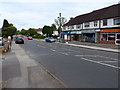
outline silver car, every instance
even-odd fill
[[[52,37],[48,37],[44,39],[46,40],[44,41],[49,42],[55,42],[56,40]]]

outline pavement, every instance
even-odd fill
[[[73,41],[69,41],[64,44],[68,45],[73,46],[86,48],[93,49],[106,51],[115,52],[117,53],[120,52],[120,48],[119,50],[120,46],[118,46],[114,44],[107,44],[95,43],[85,42]]]
[[[38,63],[34,60],[28,56],[24,50],[24,49],[21,48],[20,45],[13,43],[12,50],[12,51],[4,55],[4,60],[1,59],[0,61],[2,62],[2,77],[3,87],[6,88],[64,88],[64,87],[61,82],[58,81],[56,77],[52,76],[52,74],[48,73],[50,72],[46,70],[42,65]]]
[[[0,46],[0,56],[2,54],[3,46]]]

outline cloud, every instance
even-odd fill
[[[43,27],[45,25],[52,25],[50,24],[54,23],[54,19],[57,18],[59,13],[62,13],[62,17],[63,15],[68,21],[70,17],[75,17],[75,16],[89,12],[91,12],[93,10],[102,8],[113,4],[118,3],[118,0],[0,0],[0,25],[1,27],[4,19],[8,19],[9,22],[14,24],[18,29],[34,27],[34,28],[39,27]]]
[[[1,0],[1,2],[13,2],[26,3],[26,2],[29,3],[38,2],[36,3],[49,2],[47,3],[54,2],[71,2],[84,3],[88,3],[99,2],[97,3],[102,2],[109,2],[113,1],[118,2],[118,0]]]

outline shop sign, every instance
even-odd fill
[[[81,31],[72,31],[71,34],[81,34]]]
[[[82,33],[92,33],[99,32],[101,30],[82,30]]]
[[[60,33],[62,34],[70,34],[70,31],[64,31],[62,32]]]

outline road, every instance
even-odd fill
[[[73,47],[58,43],[48,43],[43,41],[37,40],[26,40],[25,38],[25,44],[21,44],[20,47],[24,49],[29,56],[36,61],[41,64],[49,71],[63,82],[66,86],[66,87],[73,88],[117,88],[118,86],[118,53],[109,52],[103,51],[95,50],[84,48]]]

